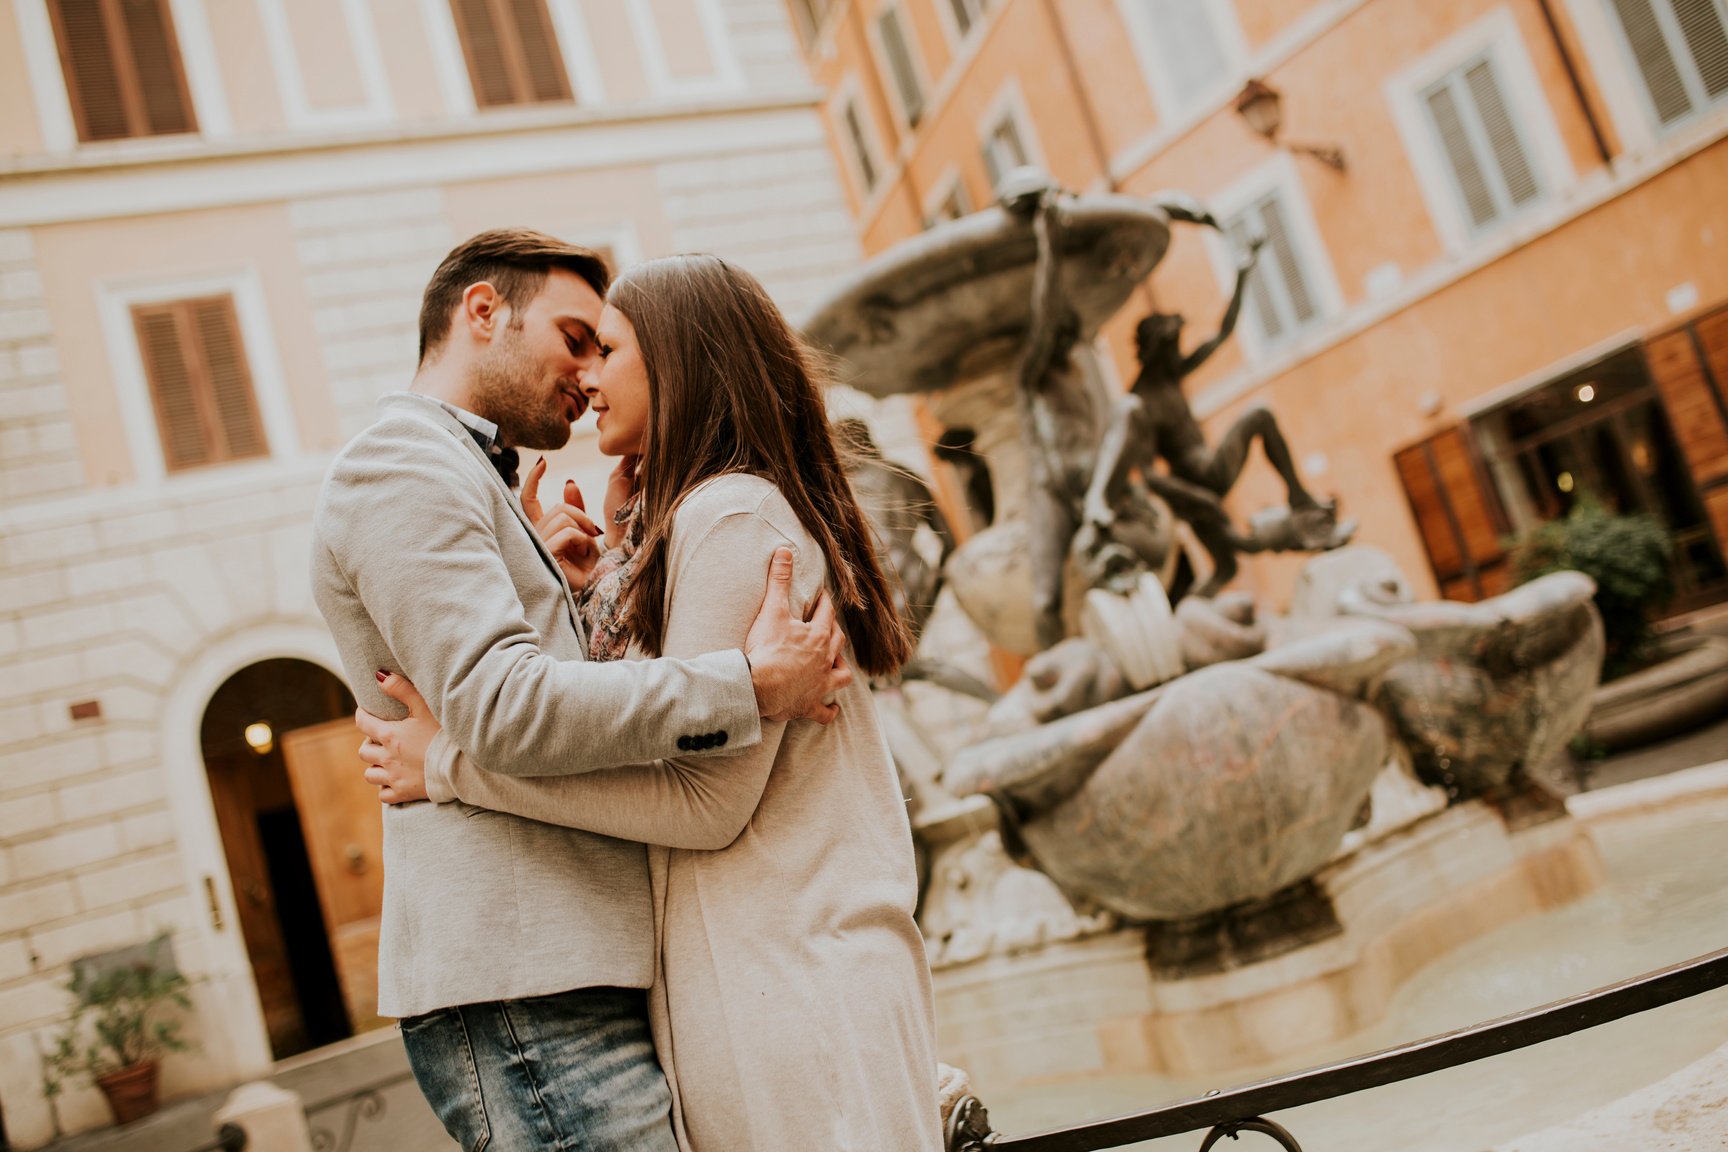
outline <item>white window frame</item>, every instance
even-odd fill
[[[889,169],[890,157],[866,100],[858,76],[854,74],[848,74],[837,88],[828,105],[830,121],[839,140],[847,169],[864,214],[874,205],[891,182]],[[875,165],[877,177],[874,187],[867,182],[850,133],[846,127],[845,112],[849,105],[855,110],[861,134],[870,153],[869,161]]]
[[[937,10],[939,19],[953,49],[957,50],[980,36],[994,9],[1007,0],[965,0],[965,4],[973,13],[972,23],[969,29],[962,31],[951,7],[953,0],[932,0]]]
[[[969,203],[971,198],[957,166],[949,166],[933,184],[926,195],[922,208],[923,222],[926,227],[932,226],[937,220],[937,214],[949,198],[957,192]],[[978,210],[975,206],[969,209],[969,213]]]
[[[100,283],[96,291],[102,337],[111,367],[119,414],[124,422],[136,484],[197,484],[209,474],[290,459],[300,454],[301,444],[262,282],[255,268],[248,266],[238,270],[189,277],[132,279]],[[267,455],[169,475],[167,470],[156,413],[132,314],[133,307],[228,294],[233,300],[251,381],[269,451]]]
[[[469,119],[480,114],[468,65],[449,0],[420,0],[420,9],[434,61],[438,84],[450,116]],[[575,102],[580,108],[605,104],[606,96],[592,38],[577,0],[547,0],[548,9]],[[525,107],[514,105],[499,109],[487,109],[489,114]]]
[[[277,78],[279,91],[290,127],[300,130],[374,125],[391,122],[396,112],[368,0],[339,0],[350,46],[365,96],[363,103],[343,108],[314,108],[309,100],[287,8],[295,0],[258,0],[267,45]]]
[[[1635,110],[1643,130],[1641,143],[1647,146],[1663,138],[1680,132],[1704,119],[1728,109],[1728,98],[1718,97],[1695,108],[1692,113],[1666,125],[1661,121],[1618,14],[1609,10],[1609,0],[1596,0],[1595,7],[1601,21],[1601,30],[1607,46],[1605,51],[1591,51],[1592,63],[1600,65],[1599,57],[1612,58],[1626,76],[1631,99],[1627,107]],[[1573,0],[1575,14],[1579,4]],[[1721,0],[1717,0],[1718,9],[1723,7]],[[1651,0],[1656,5],[1664,0]],[[1617,115],[1616,127],[1621,128]],[[1622,127],[1623,140],[1627,134]]]
[[[626,219],[608,223],[573,225],[545,229],[548,233],[568,243],[593,249],[610,248],[616,262],[612,270],[615,275],[643,261],[643,253],[639,235],[634,223]]]
[[[1027,102],[1016,78],[1011,77],[1001,88],[988,106],[977,126],[978,155],[988,174],[988,164],[983,158],[997,129],[1004,120],[1012,121],[1030,165],[1050,171]],[[988,190],[992,203],[997,193],[997,188],[993,186]]]
[[[1389,77],[1382,87],[1432,221],[1448,254],[1457,255],[1500,234],[1503,229],[1549,205],[1574,185],[1578,178],[1511,10],[1500,7]],[[1542,195],[1504,219],[1477,229],[1472,221],[1421,94],[1447,74],[1484,54],[1488,55]]]
[[[889,102],[899,128],[905,132],[912,132],[915,126],[904,103],[897,75],[880,30],[880,21],[891,14],[899,21],[901,33],[906,45],[914,79],[923,97],[920,123],[927,119],[931,109],[932,86],[913,25],[901,0],[890,0],[869,16],[867,33],[876,67],[890,93]]]
[[[719,94],[738,91],[744,87],[744,76],[728,32],[725,12],[718,0],[694,0],[715,71],[707,77],[679,78],[672,76],[650,0],[627,0],[628,12],[641,54],[645,73],[654,96],[662,99]],[[569,0],[553,0],[555,4]]]
[[[1566,0],[1568,14],[1589,65],[1592,78],[1605,103],[1623,154],[1642,154],[1656,145],[1661,134],[1660,125],[1651,111],[1642,77],[1624,46],[1624,37],[1614,14],[1608,10],[1608,0]]]
[[[1275,341],[1268,342],[1255,324],[1238,324],[1235,337],[1242,343],[1247,361],[1256,362],[1286,353],[1326,327],[1328,321],[1343,312],[1345,303],[1325,242],[1317,224],[1294,156],[1281,150],[1208,201],[1208,206],[1220,221],[1231,219],[1268,195],[1276,195],[1284,208],[1289,237],[1316,308],[1316,315],[1300,328]],[[1207,229],[1205,245],[1226,302],[1236,283],[1238,254],[1224,234]],[[1261,262],[1271,258],[1267,248],[1261,248]],[[1210,315],[1199,322],[1204,325],[1216,322]]]
[[[1220,46],[1226,65],[1212,87],[1186,95],[1176,92],[1156,48],[1157,30],[1146,9],[1146,0],[1117,0],[1118,11],[1127,30],[1143,75],[1154,98],[1158,118],[1161,126],[1183,122],[1210,108],[1239,87],[1245,79],[1249,55],[1248,46],[1232,0],[1206,0],[1204,7]]]
[[[158,148],[177,137],[144,137],[92,142],[79,142],[58,46],[45,0],[15,0],[14,8],[46,153],[63,153],[92,148],[115,149]],[[196,137],[213,140],[232,136],[233,126],[203,0],[170,0],[170,10],[187,86],[197,123]]]

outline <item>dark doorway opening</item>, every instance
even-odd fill
[[[1728,597],[1728,573],[1702,501],[1642,352],[1635,346],[1547,384],[1475,420],[1475,427],[1489,470],[1515,533],[1565,515],[1581,501],[1594,501],[1618,513],[1648,513],[1665,526],[1675,542],[1671,565],[1676,595],[1671,611],[1682,612]]]
[[[353,1031],[341,990],[327,925],[281,743],[286,734],[351,716],[355,699],[338,679],[317,665],[294,659],[274,659],[243,668],[220,687],[208,703],[201,727],[202,749],[222,840],[233,884],[241,931],[248,950],[274,1056],[279,1059],[348,1037]]]

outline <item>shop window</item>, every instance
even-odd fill
[[[48,7],[79,139],[85,142],[195,132],[196,123],[168,0],[49,0]]]

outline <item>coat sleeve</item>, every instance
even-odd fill
[[[749,622],[724,645],[712,644],[694,659],[619,662],[559,661],[542,652],[539,635],[528,621],[497,538],[492,495],[450,460],[442,429],[400,418],[375,432],[365,452],[350,452],[337,460],[318,512],[317,543],[330,554],[314,567],[319,605],[331,622],[354,618],[345,601],[353,601],[376,628],[394,669],[413,681],[453,741],[494,773],[516,776],[562,776],[649,760],[677,751],[680,736],[725,731],[729,748],[753,745],[762,729],[741,645]],[[379,716],[401,716],[402,707],[378,691],[369,668],[349,668],[361,704]],[[755,581],[766,584],[767,562],[764,558]]]
[[[473,805],[630,840],[688,849],[718,849],[728,846],[746,827],[762,796],[784,735],[785,723],[764,723],[760,743],[699,758],[673,758],[558,779],[513,779],[485,772],[441,733],[429,752],[426,775],[429,796],[434,800],[458,799]],[[774,549],[786,545],[795,548],[800,585],[817,573],[803,571],[813,549],[799,548],[759,513],[735,513],[719,519],[694,548],[688,549],[672,577],[665,650],[668,655],[693,656],[719,647],[740,645],[761,605],[765,586],[754,574],[765,573]]]

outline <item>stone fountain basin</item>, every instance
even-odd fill
[[[1714,636],[1686,636],[1666,638],[1661,645],[1662,659],[1650,666],[1600,686],[1591,698],[1589,715],[1583,733],[1594,743],[1614,751],[1640,746],[1682,733],[1728,715],[1728,641]]]
[[[1019,356],[1030,318],[1037,247],[1030,221],[996,206],[934,228],[870,260],[817,305],[802,327],[809,341],[845,362],[844,382],[876,396],[935,391],[968,377],[1000,369]],[[1153,203],[1126,195],[1089,195],[1065,198],[1060,277],[1062,293],[1079,315],[1083,337],[1088,339],[1125,304],[1166,252],[1170,240],[1169,217]]]
[[[1072,897],[1140,921],[1183,921],[1267,897],[1315,873],[1334,853],[1390,753],[1388,725],[1364,700],[1389,668],[1413,656],[1415,645],[1407,631],[1378,622],[1351,621],[1325,634],[1247,660],[1215,665],[1139,694],[1042,725],[1032,732],[975,745],[953,758],[942,782],[956,794],[994,793],[1019,815],[1019,835],[1038,866]]]

